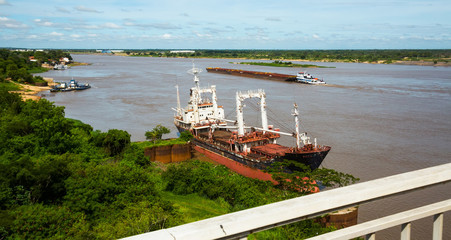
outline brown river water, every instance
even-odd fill
[[[364,181],[451,162],[451,67],[385,65],[350,63],[312,63],[318,65],[337,67],[308,69],[294,68],[283,68],[230,64],[240,60],[218,59],[149,58],[97,55],[73,55],[74,61],[92,63],[88,66],[79,66],[61,71],[51,71],[39,75],[52,78],[56,81],[68,81],[73,78],[81,83],[90,83],[92,88],[84,91],[59,93],[41,92],[42,96],[58,105],[66,106],[66,117],[78,119],[100,130],[121,129],[130,132],[133,141],[145,140],[144,133],[159,124],[169,127],[172,133],[164,137],[177,137],[172,121],[174,111],[170,109],[176,106],[176,90],[175,85],[179,85],[181,102],[184,108],[189,97],[189,88],[193,85],[192,76],[186,73],[194,64],[203,71],[200,75],[201,86],[216,85],[219,104],[224,106],[227,119],[235,119],[235,91],[264,88],[267,98],[269,123],[286,131],[292,129],[293,122],[291,114],[293,102],[299,104],[301,125],[310,136],[318,138],[318,143],[331,146],[332,150],[323,162],[324,167],[352,174]],[[451,184],[447,183],[365,204],[359,207],[359,223],[439,201],[451,198]],[[327,82],[328,86],[315,86],[210,73],[206,72],[205,67],[219,67],[292,74],[303,70]],[[432,217],[412,222],[412,239],[432,239]],[[253,109],[255,103],[251,101],[245,106],[245,123],[256,126],[260,120],[257,112]],[[378,239],[399,239],[400,230],[400,226],[376,233]],[[451,239],[451,214],[447,213],[444,222],[444,239]],[[295,144],[291,139],[282,139],[284,144]]]

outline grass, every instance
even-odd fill
[[[215,200],[211,200],[200,196],[196,194],[182,195],[178,195],[171,192],[162,191],[162,197],[166,200],[172,201],[174,205],[179,208],[183,216],[185,222],[187,223],[209,218],[225,214],[229,212],[230,206],[225,200],[221,199]]]
[[[73,62],[67,65],[70,67],[75,66],[82,66],[91,65],[91,63],[85,63],[77,62]]]
[[[0,82],[0,87],[5,87],[7,91],[18,91],[22,89],[22,87],[21,86],[10,81],[6,81],[4,82]]]
[[[33,68],[29,70],[28,69],[28,73],[32,74],[39,73],[47,72],[48,70],[48,69],[41,67],[36,67],[34,68]]]
[[[170,139],[156,140],[155,142],[151,141],[150,141],[135,142],[131,143],[143,149],[150,147],[161,146],[165,146],[177,144],[184,144],[187,142],[179,138],[174,138],[176,139]]]

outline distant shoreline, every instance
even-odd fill
[[[447,67],[451,67],[451,61],[445,62],[441,62],[434,63],[434,61],[426,61],[422,60],[416,61],[407,61],[395,60],[391,62],[387,62],[387,60],[380,60],[376,62],[372,62],[364,61],[361,62],[357,60],[351,61],[347,60],[327,59],[318,60],[300,59],[283,59],[283,61],[311,62],[319,62],[342,63],[354,63],[377,64],[383,64],[404,65],[427,66]],[[87,52],[85,53],[70,53],[76,55],[105,55],[114,56],[114,55],[118,56],[139,57],[143,57],[166,58],[188,58],[211,59],[227,59],[246,60],[250,60],[271,61],[275,59],[267,58],[247,58],[239,57],[241,58],[219,57],[207,57],[197,56],[193,57],[189,56],[163,56],[141,55],[129,55],[125,53],[91,53]]]

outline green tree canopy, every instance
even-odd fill
[[[157,140],[161,139],[164,133],[165,134],[169,134],[170,132],[171,131],[167,128],[161,125],[158,125],[150,131],[146,131],[145,134],[147,140],[151,140],[155,142]]]

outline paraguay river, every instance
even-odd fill
[[[200,75],[200,85],[216,85],[219,105],[224,105],[226,118],[235,119],[235,91],[264,88],[267,98],[269,124],[279,127],[293,127],[291,112],[293,101],[299,105],[301,126],[322,145],[330,145],[332,149],[321,165],[325,167],[352,174],[364,181],[451,162],[451,67],[441,67],[351,63],[312,63],[317,65],[332,66],[337,68],[318,68],[314,69],[284,68],[244,65],[233,65],[229,63],[237,60],[217,59],[152,58],[99,55],[72,55],[75,61],[92,63],[88,66],[78,66],[62,71],[50,71],[39,75],[52,78],[56,81],[68,81],[73,78],[81,83],[89,83],[93,88],[84,91],[59,93],[42,92],[43,97],[65,107],[66,117],[78,119],[102,131],[115,128],[129,131],[133,141],[145,140],[144,132],[160,124],[172,129],[169,137],[176,137],[176,130],[172,122],[174,111],[170,109],[176,106],[176,90],[175,85],[179,85],[182,108],[189,98],[189,89],[193,84],[191,75],[187,74],[193,63],[203,71]],[[449,183],[361,205],[359,209],[359,222],[365,221],[451,198],[451,184]],[[299,71],[306,71],[325,80],[329,86],[315,86],[210,73],[206,72],[205,67],[236,68],[255,71],[272,72],[295,75]],[[412,223],[412,239],[431,239],[432,217]],[[258,125],[258,114],[249,102],[245,109],[245,121],[252,125]],[[399,239],[400,226],[377,233],[377,239]],[[451,239],[451,214],[445,214],[444,239]]]

